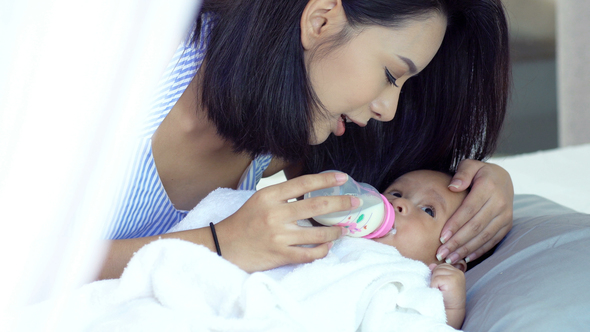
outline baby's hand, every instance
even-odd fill
[[[439,289],[442,292],[444,304],[447,315],[448,324],[459,330],[464,320],[465,313],[466,295],[466,287],[465,276],[463,272],[457,268],[447,263],[437,265],[432,263],[429,267],[432,271],[430,287]]]

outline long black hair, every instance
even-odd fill
[[[311,131],[312,111],[319,109],[303,61],[299,22],[307,0],[283,1],[254,0],[204,1],[202,11],[215,13],[214,26],[209,38],[204,70],[202,102],[222,136],[234,143],[235,150],[253,155],[269,153],[289,161],[303,161],[303,173],[314,173],[327,169],[336,169],[346,172],[357,180],[370,183],[382,190],[401,174],[417,169],[453,171],[463,158],[484,159],[494,151],[504,118],[510,83],[508,31],[501,0],[341,0],[350,26],[376,25],[395,26],[410,18],[417,18],[436,10],[447,16],[448,25],[441,47],[429,65],[419,74],[406,82],[401,93],[395,119],[389,122],[370,121],[367,127],[348,126],[343,137],[330,136],[323,144],[312,146],[308,144]]]
[[[300,35],[300,19],[308,0],[288,1],[248,0],[204,0],[202,8],[202,13],[212,13],[212,28],[210,33],[204,62],[202,86],[202,104],[221,136],[233,143],[235,152],[247,152],[253,157],[262,154],[270,154],[288,161],[297,161],[309,151],[312,113],[315,101],[314,94],[307,76]],[[196,25],[195,36],[199,36],[200,16]]]

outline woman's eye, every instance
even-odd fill
[[[435,215],[435,212],[433,208],[429,207],[422,207],[421,209],[432,217],[436,216]]]
[[[397,87],[399,86],[396,83],[396,78],[394,77],[393,76],[387,68],[385,68],[385,74],[388,82],[393,85]]]

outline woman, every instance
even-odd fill
[[[505,111],[508,82],[508,59],[505,20],[499,0],[444,0],[398,1],[304,0],[281,3],[263,0],[221,1],[205,1],[191,43],[179,52],[178,69],[184,61],[194,61],[194,69],[173,71],[185,83],[168,86],[171,96],[151,119],[142,146],[107,236],[114,239],[100,278],[118,277],[133,253],[165,232],[211,191],[218,187],[251,189],[258,179],[284,169],[289,178],[329,168],[338,168],[359,180],[380,186],[405,171],[420,168],[450,169],[458,166],[455,191],[473,187],[464,204],[442,232],[448,242],[439,249],[449,258],[477,257],[497,243],[510,230],[512,193],[510,178],[503,169],[474,160],[458,163],[464,158],[484,158],[493,150]],[[256,193],[238,212],[216,225],[216,234],[223,257],[247,271],[259,271],[291,263],[301,263],[324,257],[341,230],[337,228],[299,228],[294,221],[357,206],[357,198],[333,197],[287,203],[306,192],[343,183],[346,177],[327,173],[299,177]],[[186,239],[216,250],[212,230],[206,228],[160,236]],[[296,246],[302,244],[319,244],[313,248]]]

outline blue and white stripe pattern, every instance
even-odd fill
[[[203,26],[199,45],[192,44],[192,36],[182,42],[169,64],[162,79],[151,109],[145,124],[140,133],[136,153],[126,175],[127,182],[123,186],[116,200],[117,204],[113,213],[113,219],[106,232],[105,237],[109,239],[118,239],[142,237],[163,234],[187,215],[188,211],[177,210],[170,201],[160,180],[152,154],[151,143],[151,137],[185,90],[198,70],[204,58],[206,46],[206,37],[210,28],[209,20],[203,14]],[[245,190],[255,190],[258,182],[272,158],[268,154],[254,159],[243,175],[238,188]]]

